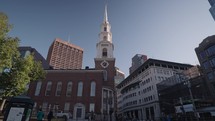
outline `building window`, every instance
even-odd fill
[[[78,85],[78,89],[77,96],[82,96],[83,90],[83,82],[79,82]]]
[[[107,57],[107,48],[103,48],[102,55],[103,57]]]
[[[38,80],[35,92],[35,96],[39,96],[42,84],[42,83],[43,82],[39,81]]]
[[[214,55],[215,53],[215,45],[212,46],[207,49],[207,52],[208,56]]]
[[[203,60],[206,58],[206,54],[204,50],[203,52],[200,52],[199,55],[200,59]]]
[[[215,58],[212,58],[210,61],[211,66],[214,67],[215,67]]]
[[[94,112],[95,106],[95,104],[94,103],[90,103],[89,112]]]
[[[90,96],[95,96],[96,88],[96,84],[93,80],[93,82],[91,82],[91,87]]]
[[[203,63],[203,65],[204,69],[208,69],[210,66],[209,62],[207,61]]]
[[[58,82],[57,85],[56,93],[55,94],[56,96],[60,96],[61,94],[62,86],[62,82]]]
[[[208,79],[211,80],[215,77],[214,76],[212,72],[211,72],[207,74]]]
[[[50,80],[47,84],[46,89],[45,96],[50,96],[51,92],[51,90],[52,82]]]
[[[104,27],[104,31],[107,31],[107,27]]]
[[[70,103],[68,102],[66,102],[64,106],[64,112],[69,112],[70,107]]]
[[[42,110],[45,111],[48,107],[48,103],[47,102],[43,102],[42,106]]]
[[[72,95],[72,82],[68,82],[67,87],[67,89],[66,96],[70,96],[69,97]]]

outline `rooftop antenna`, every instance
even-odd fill
[[[70,35],[68,35],[68,43],[70,43]]]

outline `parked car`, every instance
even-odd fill
[[[72,118],[72,114],[70,112],[66,112],[66,113],[62,111],[58,111],[56,114],[56,117],[59,118],[63,118],[67,120]]]

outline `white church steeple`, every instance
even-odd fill
[[[107,5],[105,5],[105,8],[104,19],[103,23],[108,23],[107,8]]]
[[[101,25],[101,29],[99,35],[99,40],[96,47],[97,49],[97,54],[96,58],[104,58],[102,59],[109,58],[114,58],[113,55],[114,45],[112,43],[112,39],[111,26],[108,21],[107,8],[107,4],[105,7],[104,18],[103,23]]]

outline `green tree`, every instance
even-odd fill
[[[18,48],[20,40],[16,37],[15,38],[11,37],[8,36],[8,32],[11,30],[12,26],[8,21],[8,17],[4,13],[0,13],[0,88],[2,92],[0,96],[0,97],[4,98],[5,97],[16,96],[22,94],[26,89],[26,85],[32,81],[38,80],[40,79],[44,79],[45,75],[45,71],[43,70],[41,62],[38,62],[34,60],[34,58],[33,54],[31,54],[24,58],[21,57]]]

